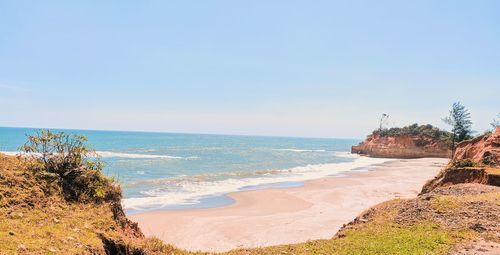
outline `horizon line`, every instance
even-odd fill
[[[48,127],[43,127],[9,126],[0,126],[0,128],[7,128],[30,129],[36,129],[59,130],[82,131],[92,131],[115,132],[125,132],[146,133],[169,134],[201,135],[224,136],[256,137],[281,138],[288,138],[311,139],[333,139],[356,140],[362,140],[365,138],[341,137],[322,137],[300,136],[292,136],[284,135],[286,136],[274,135],[267,135],[245,134],[234,134],[212,133],[185,132],[167,131],[141,130],[132,130],[110,129],[96,129],[74,128]]]

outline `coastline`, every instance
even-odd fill
[[[339,162],[321,163],[317,164],[313,163],[300,166],[287,167],[278,169],[263,170],[259,170],[248,173],[243,173],[244,178],[238,178],[239,172],[235,175],[229,174],[222,174],[220,179],[215,180],[211,173],[195,175],[188,177],[182,177],[178,179],[155,179],[147,181],[151,186],[146,187],[152,196],[147,196],[125,197],[122,201],[123,206],[128,214],[133,214],[158,210],[165,210],[210,208],[231,205],[234,201],[226,194],[249,190],[261,189],[286,188],[292,186],[303,186],[304,181],[318,179],[331,176],[340,176],[349,174],[355,171],[364,171],[371,166],[396,159],[392,159],[364,157],[346,152],[332,152],[337,156]],[[156,190],[151,187],[155,185],[165,183],[166,186],[172,188],[172,192],[163,192],[157,185]],[[183,182],[187,182],[186,189],[174,185],[179,182],[181,187],[185,187]],[[204,181],[207,177],[212,180]]]
[[[408,198],[416,196],[425,182],[436,175],[448,161],[448,159],[434,158],[412,159],[394,160],[371,166],[369,171],[353,172],[343,176],[327,177],[305,181],[303,186],[286,188],[241,191],[228,194],[235,202],[227,206],[203,209],[193,209],[165,211],[154,211],[129,215],[130,219],[137,222],[147,236],[155,236],[180,248],[193,251],[199,250],[212,252],[225,251],[236,248],[246,248],[303,242],[309,240],[330,238],[345,224],[353,219],[364,210],[378,203],[395,198]]]

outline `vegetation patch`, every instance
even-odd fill
[[[448,251],[453,244],[456,243],[456,234],[440,227],[436,223],[430,222],[422,222],[408,226],[389,222],[386,224],[368,224],[360,228],[347,230],[344,238],[340,238],[333,242],[332,241],[333,251],[339,254],[351,254],[355,253],[362,254],[427,254],[431,253],[438,254],[443,254]]]
[[[111,213],[108,206],[104,205],[95,205],[67,204],[62,203],[43,209],[20,209],[8,212],[4,209],[0,209],[1,213],[7,216],[0,219],[0,251],[35,252],[45,253],[56,252],[63,252],[67,254],[75,254],[94,251],[104,253],[101,240],[97,234],[98,232],[116,236],[118,235],[119,226],[113,221]]]
[[[20,148],[26,152],[30,159],[31,164],[30,169],[36,173],[45,183],[49,183],[58,182],[61,189],[66,200],[81,202],[99,202],[112,200],[119,201],[121,198],[121,191],[117,185],[114,185],[114,180],[103,175],[102,171],[104,164],[93,150],[86,145],[86,137],[77,135],[72,135],[62,132],[58,133],[54,133],[48,130],[41,130],[35,135],[30,135],[26,144]]]
[[[467,159],[453,160],[450,163],[449,169],[450,168],[459,168],[476,167],[484,167],[484,165],[474,161],[471,159],[465,158]]]
[[[103,239],[119,241],[128,245],[133,241],[138,244],[144,240],[141,231],[124,216],[120,203],[121,191],[118,185],[101,173],[102,165],[97,157],[93,156],[93,151],[86,146],[84,137],[46,131],[41,131],[35,136],[29,136],[28,143],[23,146],[25,155],[17,157],[0,155],[0,216],[0,254],[54,254],[104,254],[108,252],[103,244]]]
[[[375,224],[367,224],[361,227],[354,229],[349,229],[344,232],[342,237],[331,240],[327,240],[313,241],[296,245],[279,246],[259,249],[253,251],[249,250],[247,254],[349,254],[442,254],[446,253],[456,241],[450,233],[443,229],[441,229],[434,223],[423,222],[410,226],[405,226],[393,223],[383,225]],[[238,254],[237,250],[229,254]]]
[[[450,196],[437,196],[439,197],[432,198],[431,203],[432,207],[435,211],[439,213],[443,213],[458,208],[459,204],[456,199]]]
[[[416,123],[401,128],[397,127],[389,128],[381,128],[373,131],[372,135],[387,136],[394,136],[409,135],[416,136],[423,135],[431,137],[435,139],[446,140],[450,140],[451,133],[440,129],[429,124],[423,125],[419,125]]]

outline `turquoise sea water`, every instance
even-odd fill
[[[130,213],[146,210],[165,208],[203,207],[226,204],[232,201],[223,195],[235,191],[271,187],[302,185],[302,181],[330,175],[336,175],[361,168],[373,163],[377,163],[376,159],[368,159],[349,154],[350,146],[359,142],[359,140],[244,136],[188,134],[77,130],[64,130],[65,132],[86,135],[89,143],[102,157],[106,164],[104,171],[107,175],[116,176],[121,183],[124,191],[124,207]],[[0,151],[10,154],[15,154],[26,139],[26,134],[32,134],[36,129],[16,128],[0,128]]]

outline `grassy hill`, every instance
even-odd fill
[[[0,215],[0,253],[5,254],[25,253],[36,254],[82,254],[87,253],[106,254],[106,248],[102,240],[115,240],[127,245],[142,235],[138,233],[127,233],[113,211],[121,209],[115,207],[114,201],[105,201],[98,203],[89,202],[67,201],[62,194],[61,187],[56,184],[51,184],[45,181],[29,168],[30,164],[27,160],[0,154]]]

